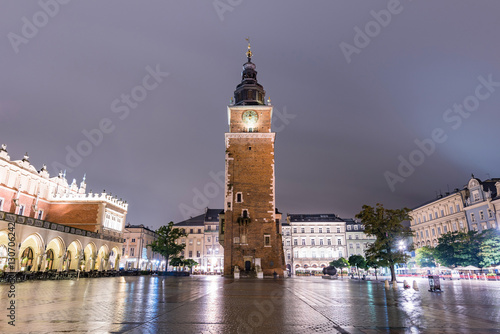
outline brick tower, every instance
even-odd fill
[[[234,92],[234,101],[227,107],[229,127],[229,132],[225,134],[226,157],[225,162],[225,195],[224,212],[221,216],[220,242],[224,247],[224,275],[232,276],[236,265],[243,272],[255,272],[260,265],[264,275],[271,275],[275,272],[282,277],[284,268],[284,259],[281,234],[280,215],[275,208],[275,166],[274,151],[275,133],[271,132],[271,123],[273,108],[270,103],[264,104],[265,94],[264,87],[257,82],[255,64],[251,62],[252,53],[248,43],[247,62],[243,65],[242,80]]]

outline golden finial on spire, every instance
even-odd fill
[[[250,41],[250,38],[248,37],[245,39],[248,43],[248,49],[246,53],[246,55],[248,59],[248,61],[250,61],[252,56]]]

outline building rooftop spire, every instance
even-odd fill
[[[247,62],[243,64],[242,79],[240,85],[239,83],[234,92],[234,105],[264,105],[265,97],[265,92],[262,85],[257,82],[257,73],[255,64],[251,62],[253,54],[251,50],[250,39],[246,37],[246,40],[248,43],[246,55],[247,57]]]

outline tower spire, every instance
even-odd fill
[[[253,54],[251,50],[250,38],[245,38],[248,44],[246,53],[247,61],[243,66],[242,77],[241,83],[237,85],[236,89],[234,92],[234,105],[264,105],[265,97],[265,92],[262,85],[258,83],[257,78],[257,74],[256,67],[254,63],[252,63],[252,58]]]
[[[248,42],[248,46],[246,54],[248,62],[251,62],[252,55],[253,55],[251,50],[250,39],[248,36],[245,40]]]

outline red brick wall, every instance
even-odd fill
[[[52,204],[48,213],[45,219],[49,221],[90,231],[97,232],[98,227],[97,223],[99,208],[99,204]]]

